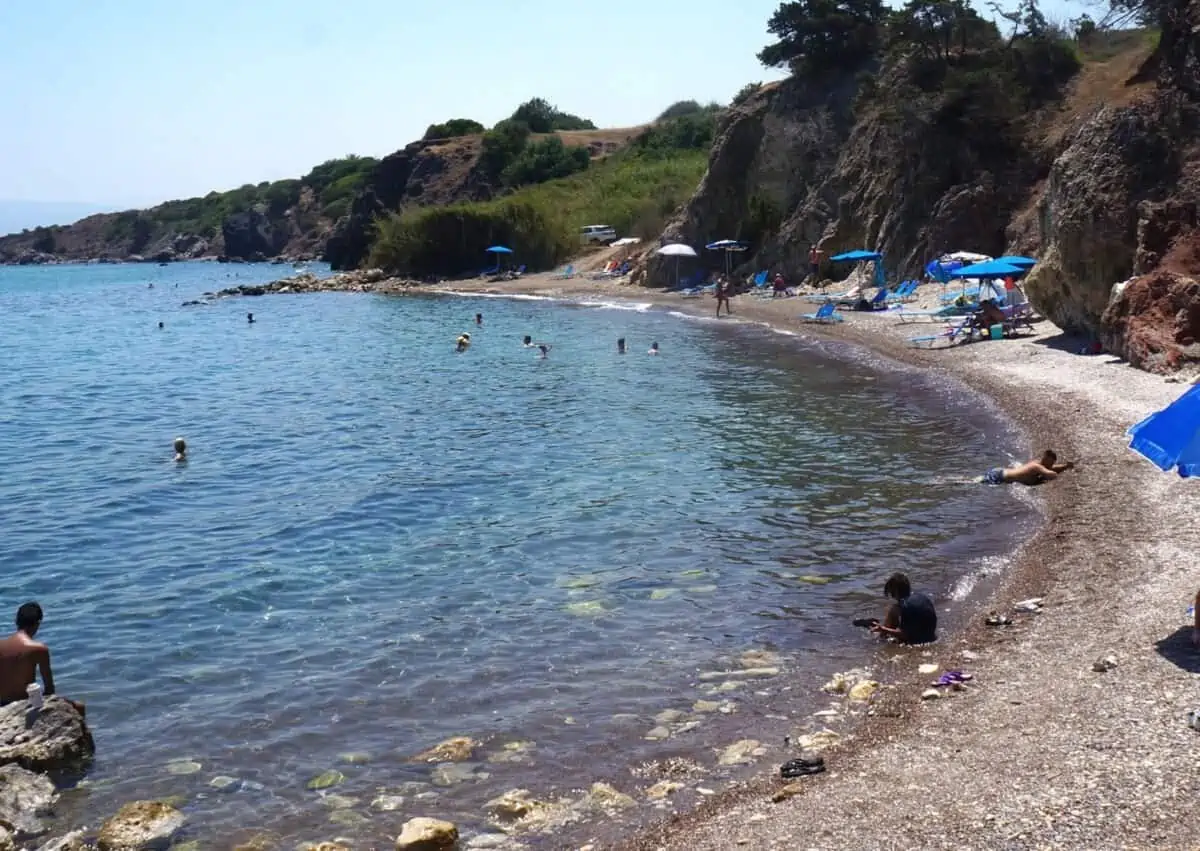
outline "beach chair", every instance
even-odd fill
[[[552,278],[559,280],[574,278],[575,272],[573,265],[567,265],[560,273],[556,273]]]
[[[861,288],[852,288],[844,292],[832,294],[813,294],[805,297],[805,302],[821,304],[827,299],[832,299],[836,301],[852,298],[857,298],[861,292]]]
[[[833,301],[827,301],[814,313],[801,315],[800,319],[807,322],[826,323],[842,322],[844,318],[835,311],[835,305]]]
[[[497,266],[481,271],[479,277],[487,277],[495,275],[499,273],[500,269],[499,264]]]
[[[885,308],[889,292],[886,288],[879,290],[869,303],[869,310],[877,310]],[[848,307],[854,307],[862,300],[856,297],[851,299],[834,300],[839,306]]]
[[[965,314],[973,310],[975,306],[961,306],[952,304],[940,308],[929,310],[913,310],[905,309],[904,304],[899,304],[892,312],[904,323],[922,321],[938,321]]]
[[[1006,334],[1015,333],[1022,329],[1037,332],[1033,323],[1034,313],[1031,305],[1026,302],[1001,308],[1005,316],[1004,329]]]
[[[918,281],[905,281],[899,285],[895,291],[886,296],[885,301],[891,304],[910,301],[913,297]]]
[[[939,334],[908,338],[908,345],[915,347],[923,347],[933,348],[940,342],[946,342],[948,346],[965,339],[970,339],[976,331],[975,317],[973,315],[963,317],[957,322],[948,324]]]
[[[965,301],[976,300],[980,293],[980,287],[974,288],[956,293],[948,293],[941,296],[940,299],[943,304],[950,304],[955,302],[960,298]]]

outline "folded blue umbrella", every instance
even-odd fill
[[[1176,467],[1179,475],[1184,478],[1200,476],[1200,384],[1190,389],[1169,406],[1151,415],[1127,430],[1131,438],[1130,448],[1149,460],[1162,470],[1168,471]]]

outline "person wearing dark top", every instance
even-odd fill
[[[873,631],[906,644],[925,644],[936,640],[937,615],[933,600],[924,592],[913,592],[909,578],[904,573],[895,573],[884,584],[884,595],[896,601],[888,607],[883,623],[871,627]]]

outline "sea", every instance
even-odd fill
[[[402,296],[326,293],[205,300],[205,292],[283,277],[288,266],[183,263],[0,268],[0,610],[40,601],[59,692],[86,703],[98,753],[87,773],[65,789],[54,826],[95,828],[126,801],[170,798],[189,818],[180,840],[218,849],[257,838],[285,848],[339,838],[358,847],[388,847],[407,817],[428,816],[454,820],[467,844],[495,831],[485,803],[516,787],[546,801],[577,801],[598,781],[633,799],[614,798],[626,825],[690,806],[755,767],[718,764],[729,743],[759,741],[758,766],[784,756],[783,737],[841,722],[811,716],[830,704],[818,687],[835,671],[879,663],[877,645],[850,619],[880,614],[884,578],[900,569],[937,599],[944,623],[952,628],[976,579],[998,572],[1038,521],[1038,507],[1013,489],[979,486],[975,476],[1028,450],[1024,437],[968,387],[850,348],[737,321],[698,318],[645,303],[436,293]],[[552,838],[527,837],[530,847],[568,847],[614,819],[584,805]],[[668,802],[646,803],[645,790],[668,765],[687,765],[682,787]],[[477,742],[467,761],[449,764],[414,758],[455,735]],[[187,463],[173,462],[175,437],[187,439]],[[550,345],[547,358],[521,340]]]

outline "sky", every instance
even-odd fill
[[[609,0],[594,3],[566,0],[218,0],[169,3],[158,0],[0,0],[0,115],[6,116],[0,139],[0,199],[133,207],[307,173],[314,164],[349,154],[383,156],[420,137],[428,124],[462,116],[490,125],[530,98],[541,97],[602,127],[631,126],[650,120],[678,99],[727,102],[744,84],[781,76],[760,66],[754,55],[771,40],[765,26],[780,0]],[[1069,18],[1069,0],[1044,0],[1043,10],[1052,18]]]

